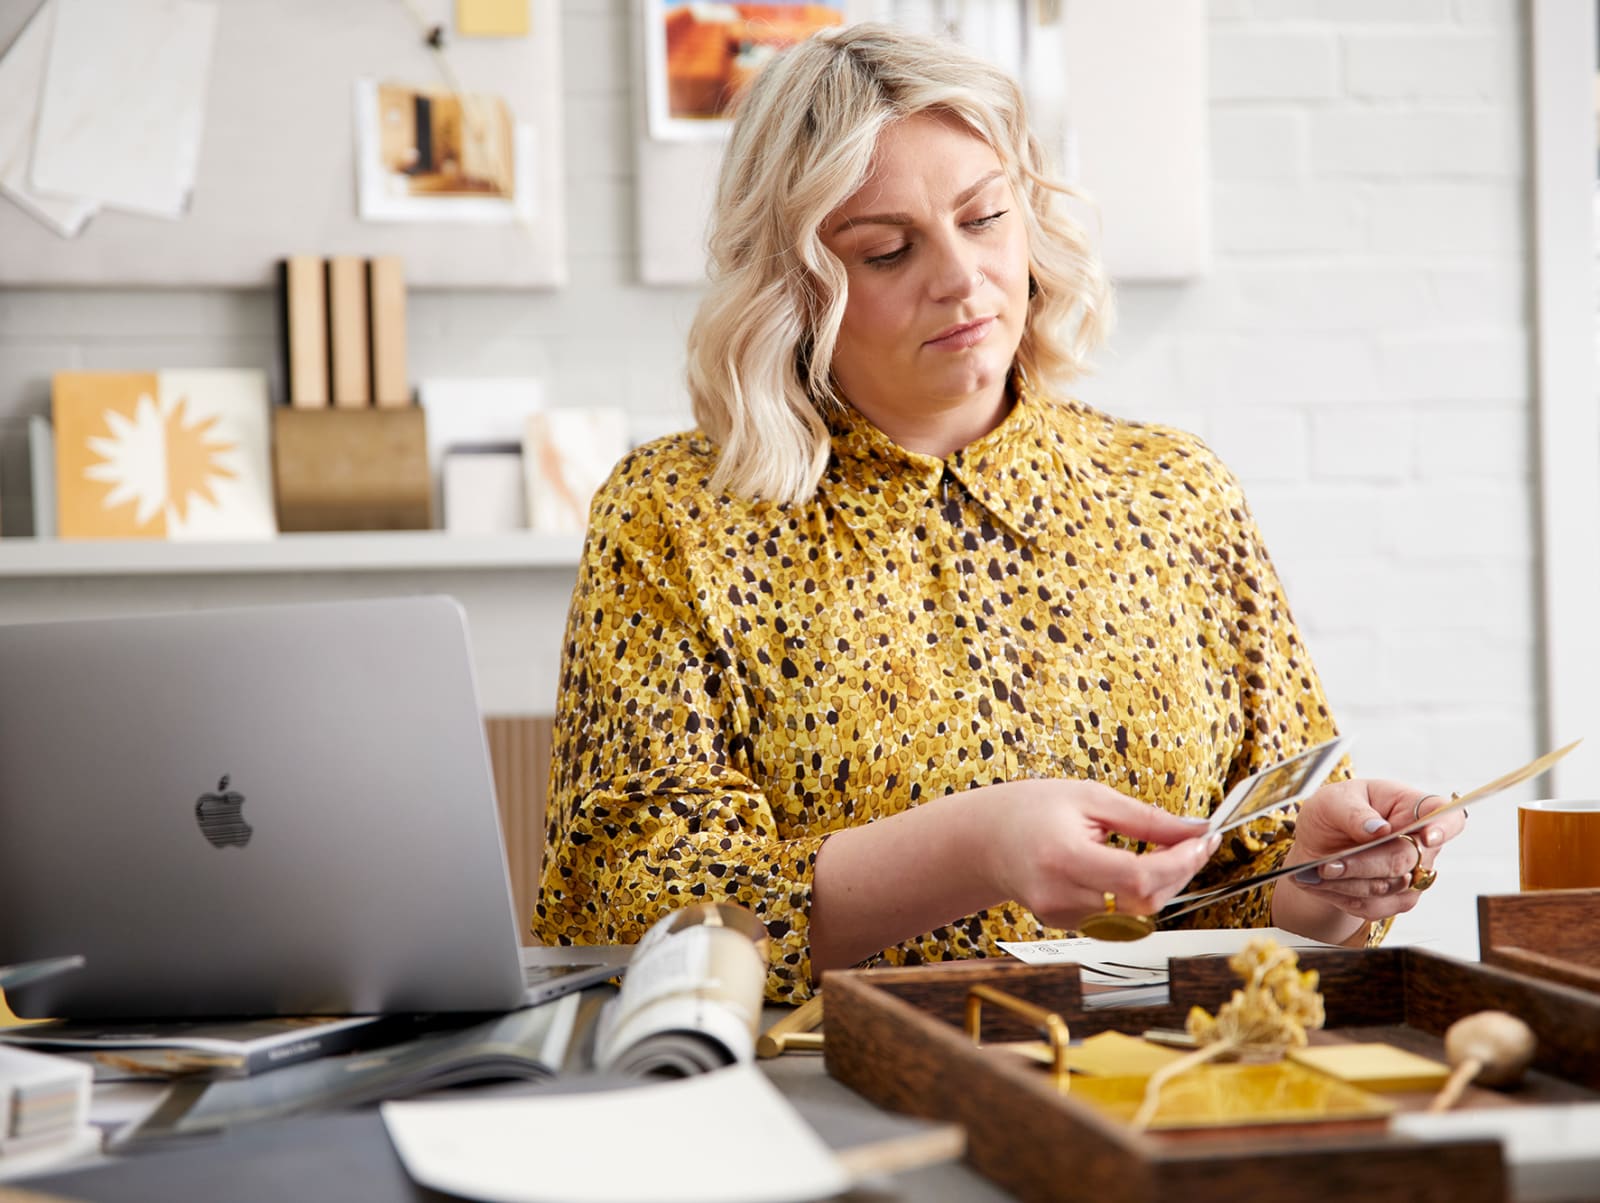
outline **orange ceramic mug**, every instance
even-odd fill
[[[1600,800],[1543,800],[1524,803],[1519,807],[1518,820],[1521,889],[1526,890],[1600,887]]]

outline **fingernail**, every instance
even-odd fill
[[[1223,837],[1220,833],[1211,837],[1208,843],[1208,855],[1214,854],[1222,845]]]
[[[1346,867],[1342,861],[1334,861],[1322,866],[1321,872],[1324,879],[1339,877],[1345,873]]]
[[[1427,846],[1432,847],[1441,844],[1444,840],[1444,834],[1442,829],[1434,828],[1429,828],[1424,835],[1424,842]]]
[[[1315,868],[1309,868],[1295,873],[1292,878],[1295,882],[1303,884],[1315,884],[1321,881],[1321,876],[1319,870]]]
[[[1381,818],[1375,817],[1366,821],[1363,825],[1364,831],[1370,834],[1375,832],[1387,825],[1386,821]]]

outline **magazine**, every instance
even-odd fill
[[[599,986],[501,1016],[373,1051],[316,1059],[243,1079],[179,1082],[156,1111],[121,1143],[221,1129],[248,1121],[369,1104],[470,1083],[594,1075],[612,1078],[648,1076],[684,1077],[754,1060],[769,946],[765,928],[748,910],[729,904],[700,904],[668,915],[648,931],[631,956],[622,987]]]
[[[594,1064],[597,1069],[630,1074],[682,1077],[753,1060],[768,963],[767,930],[751,912],[731,904],[701,904],[673,913],[653,926],[640,941],[620,990],[601,1015],[595,1041]]]
[[[241,1077],[319,1057],[401,1039],[415,1033],[416,1021],[409,1017],[354,1016],[350,1017],[275,1017],[229,1021],[178,1021],[136,1026],[126,1022],[53,1021],[0,1032],[0,1040],[10,1044],[86,1061],[94,1067],[96,1080],[150,1077]]]
[[[385,1048],[308,1061],[250,1078],[175,1084],[160,1106],[135,1130],[117,1143],[204,1132],[307,1111],[347,1108],[473,1082],[511,1079],[536,1080],[552,1077],[563,1070],[584,994],[570,993],[545,1004],[519,1010],[457,1030],[437,1032]]]

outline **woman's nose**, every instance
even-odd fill
[[[972,252],[958,243],[948,242],[940,246],[933,255],[932,291],[936,300],[961,300],[973,294],[983,281],[983,275]]]

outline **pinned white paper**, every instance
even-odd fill
[[[187,210],[196,175],[211,54],[217,20],[217,5],[196,0],[54,0],[56,11],[37,117],[29,185],[38,192],[101,202],[108,206],[160,217],[178,218]]]
[[[674,1082],[586,1094],[548,1094],[516,1098],[387,1103],[381,1109],[391,1139],[410,1176],[424,1187],[469,1199],[501,1203],[786,1203],[832,1197],[847,1190],[851,1182],[838,1160],[757,1068],[741,1066]],[[625,1151],[619,1156],[619,1133],[625,1136]]]
[[[54,13],[54,0],[45,0],[0,61],[0,188],[25,211],[64,237],[74,237],[99,207],[93,200],[46,197],[33,190],[27,182],[39,96],[42,87]]]

